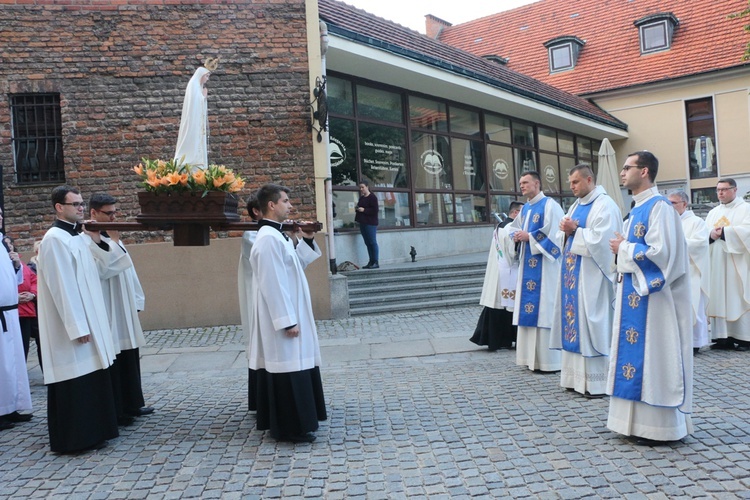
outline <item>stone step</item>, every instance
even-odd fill
[[[483,273],[479,275],[466,277],[465,275],[460,279],[440,279],[439,275],[432,279],[415,281],[415,280],[392,282],[393,281],[373,283],[359,283],[353,286],[349,286],[349,298],[364,296],[374,296],[384,293],[392,294],[396,292],[404,292],[418,294],[422,292],[450,288],[479,287],[481,291],[484,279]]]
[[[434,309],[443,309],[453,307],[464,307],[478,304],[479,296],[475,297],[462,297],[451,299],[422,302],[418,304],[404,303],[398,303],[383,305],[372,305],[350,308],[350,314],[353,316],[360,316],[364,315],[423,310]]]
[[[407,293],[383,293],[375,295],[366,295],[350,298],[350,308],[370,305],[397,304],[406,302],[418,305],[419,303],[428,302],[439,300],[449,300],[469,296],[475,303],[479,303],[482,287],[480,286],[456,288],[450,288]]]
[[[347,271],[339,273],[345,275],[350,282],[364,280],[368,280],[378,278],[391,278],[394,276],[403,277],[424,275],[439,272],[471,272],[479,270],[484,271],[486,267],[486,263],[478,263],[474,264],[463,264],[449,265],[410,267],[381,268],[373,270],[363,269],[355,271]]]
[[[427,271],[411,272],[397,272],[379,273],[375,272],[365,273],[358,275],[347,275],[347,279],[350,289],[371,284],[388,284],[406,282],[413,282],[443,280],[448,279],[460,279],[468,277],[484,276],[485,266],[471,268],[469,267],[459,269],[451,268],[434,268]]]

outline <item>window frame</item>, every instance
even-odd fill
[[[567,43],[556,44],[548,48],[548,52],[550,73],[554,73],[571,70],[575,68],[574,53],[572,42],[565,42]],[[567,49],[569,60],[569,64],[564,66],[556,66],[555,61],[554,52],[561,49]]]
[[[60,94],[53,92],[41,92],[39,93],[25,93],[9,94],[9,100],[11,127],[11,144],[16,182],[20,185],[33,185],[65,182],[62,112]],[[32,159],[36,162],[37,168],[30,167]],[[32,145],[35,152],[30,156],[28,152]],[[26,155],[22,151],[22,143],[26,144]],[[35,120],[29,124],[28,118],[31,114]],[[50,157],[50,142],[54,151]],[[20,160],[20,156],[26,156],[25,162]],[[52,124],[48,119],[51,112]],[[25,115],[22,121],[21,114]]]
[[[666,18],[658,21],[641,25],[639,28],[641,54],[647,54],[669,50],[671,47],[671,39]],[[645,31],[656,27],[661,27],[664,38],[664,44],[657,47],[647,48],[646,45],[646,35]]]

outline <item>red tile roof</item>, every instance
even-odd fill
[[[462,75],[517,95],[525,97],[592,120],[622,129],[626,129],[626,125],[606,112],[590,101],[564,91],[498,64],[456,48],[341,2],[333,0],[319,0],[319,15],[328,25],[329,33],[396,54],[402,57],[437,67],[443,70]]]
[[[750,19],[727,19],[728,14],[742,11],[749,6],[747,0],[542,0],[528,5],[443,29],[439,37],[441,41],[478,55],[494,54],[509,59],[508,67],[575,94],[585,94],[667,80],[736,67],[750,64],[741,60],[750,37],[742,28]],[[651,14],[672,12],[679,20],[670,50],[646,55],[640,54],[639,31],[633,22]],[[585,40],[575,69],[550,75],[547,49],[543,43],[562,35],[575,36]]]

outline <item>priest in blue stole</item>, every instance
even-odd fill
[[[678,440],[693,432],[691,419],[693,376],[692,329],[691,298],[688,249],[679,216],[666,198],[660,195],[654,184],[659,162],[651,152],[642,151],[629,155],[620,174],[624,186],[632,191],[635,204],[621,234],[610,241],[611,249],[617,258],[618,282],[607,392],[611,397],[607,427],[615,432],[635,438],[636,444],[652,444]]]
[[[561,386],[591,398],[604,397],[609,365],[609,354],[614,313],[615,283],[616,274],[613,254],[608,243],[622,227],[622,215],[618,206],[601,185],[597,186],[594,172],[588,164],[574,166],[569,175],[570,188],[577,199],[560,223],[560,230],[565,240],[562,261],[562,270],[557,290],[551,344],[553,348],[560,350],[562,355],[561,376]]]
[[[518,326],[516,349],[516,365],[527,365],[530,370],[548,372],[560,371],[560,352],[550,349],[550,333],[553,320],[554,298],[559,277],[562,251],[562,242],[558,228],[563,212],[559,204],[541,191],[541,180],[539,174],[534,171],[523,172],[519,182],[521,192],[528,200],[521,213],[508,228],[514,241],[520,245],[519,266],[513,322]]]

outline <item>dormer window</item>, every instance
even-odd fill
[[[634,22],[639,29],[641,54],[647,54],[667,50],[671,47],[672,39],[674,31],[679,24],[679,20],[671,13],[659,13],[644,17]]]
[[[579,53],[585,43],[586,42],[574,36],[561,36],[548,41],[543,45],[548,49],[550,73],[559,72],[574,69]]]

